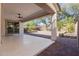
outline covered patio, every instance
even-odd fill
[[[44,51],[42,54],[40,54],[39,53],[43,51],[48,47],[52,46],[50,45],[54,46],[52,45],[55,44],[57,39],[57,27],[56,23],[57,19],[57,13],[60,9],[61,11],[61,9],[58,3],[3,3],[1,4],[0,5],[0,55],[23,55],[27,56],[38,55],[39,54],[39,55],[44,55]],[[46,16],[49,15],[51,16],[51,39],[47,38],[38,37],[30,35],[24,34],[23,22],[29,21],[35,19]],[[13,33],[9,33],[7,29],[8,25],[8,23],[13,23],[13,24],[17,23],[17,31],[13,31]],[[77,34],[78,32],[77,38],[77,42],[76,46],[78,49],[79,45],[79,19],[78,21],[78,27],[77,32],[78,30]],[[57,43],[57,47],[58,49],[58,45]],[[60,43],[59,45],[61,46]],[[18,33],[15,33],[16,32]],[[55,46],[54,47],[55,49]]]
[[[1,23],[0,21],[1,25],[0,25],[1,27],[0,32],[1,34],[0,39],[1,37],[0,42],[1,47],[0,49],[1,53],[0,55],[35,55],[46,48],[50,45],[55,42],[56,38],[56,28],[55,24],[56,25],[56,11],[59,10],[58,4],[45,4],[47,3],[39,4],[41,3],[37,4],[31,3],[30,4],[26,3],[25,4],[21,3],[20,4],[14,3],[16,4],[2,3],[4,4],[0,4],[1,10],[0,8],[1,12]],[[23,22],[35,19],[41,17],[48,16],[46,15],[50,15],[53,16],[51,17],[51,21],[54,22],[52,25],[53,26],[52,31],[55,31],[53,32],[55,33],[52,32],[53,36],[52,34],[52,39],[47,39],[39,37],[35,37],[30,35],[24,35]],[[11,23],[9,22],[13,23],[17,22],[19,26],[18,25],[19,29],[19,33],[15,34],[17,33],[9,33],[7,30],[8,22]],[[55,18],[53,21],[52,19],[52,17],[54,18]],[[13,50],[14,52],[14,53],[12,52]]]

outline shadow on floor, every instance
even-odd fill
[[[50,39],[51,39],[51,36],[49,35],[38,34],[34,34],[30,33],[26,32],[28,33],[24,33],[26,34],[39,37]]]
[[[78,48],[72,48],[61,44],[61,43],[56,42],[50,46],[39,54],[37,55],[40,56],[79,56],[79,52]]]

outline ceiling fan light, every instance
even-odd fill
[[[18,18],[23,18],[19,12],[18,14]]]

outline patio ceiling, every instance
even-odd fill
[[[55,10],[54,9],[55,6],[57,10],[59,8],[57,4],[41,3],[36,3],[38,4],[34,3],[36,4],[32,3],[4,3],[0,6],[2,6],[1,10],[2,8],[2,16],[6,19],[16,21],[20,21],[18,20],[22,21],[26,21],[34,19],[40,17],[51,14],[54,14]],[[20,13],[21,15],[22,16],[24,17],[21,19],[19,19],[17,14]]]

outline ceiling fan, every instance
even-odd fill
[[[16,14],[18,15],[18,18],[23,18],[23,17],[20,13]]]

